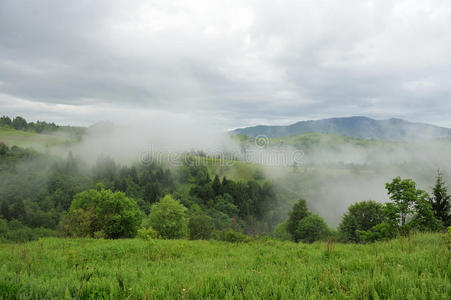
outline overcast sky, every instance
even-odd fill
[[[21,115],[30,120],[48,120],[60,123],[88,125],[101,120],[126,122],[138,118],[162,118],[195,119],[223,129],[259,124],[286,124],[301,120],[343,116],[362,115],[380,119],[396,117],[451,127],[451,0],[386,1],[382,0],[243,1],[168,1],[88,1],[0,0],[0,114]]]

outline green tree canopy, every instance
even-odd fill
[[[214,225],[210,217],[203,213],[199,212],[190,217],[189,220],[188,224],[189,232],[190,239],[194,240],[201,239],[210,239],[213,231],[215,230]]]
[[[356,231],[359,230],[368,230],[384,221],[385,214],[384,213],[384,206],[381,204],[374,201],[364,201],[353,204],[349,207],[347,212],[343,216],[341,224],[339,226],[339,230],[345,240],[351,242],[359,242],[360,238]]]
[[[11,124],[13,128],[19,130],[26,129],[27,127],[27,121],[23,118],[19,116],[18,116],[14,118]]]
[[[77,236],[89,236],[102,235],[108,238],[129,238],[135,236],[142,220],[142,215],[135,201],[127,197],[121,192],[115,192],[103,189],[99,191],[93,189],[76,194],[72,202],[69,213],[69,226],[67,227],[70,234]]]
[[[287,230],[293,237],[296,242],[298,241],[296,238],[296,232],[298,227],[298,223],[303,219],[309,215],[310,215],[310,212],[308,211],[306,201],[303,199],[299,199],[297,203],[295,203],[291,212],[290,213],[287,225]]]
[[[166,195],[166,196],[159,201],[159,202],[152,205],[149,217],[152,228],[156,230],[162,238],[171,239],[182,238],[186,236],[187,232],[187,226],[185,218],[185,214],[186,208],[176,200],[170,195]]]
[[[416,202],[419,195],[422,191],[416,190],[416,184],[413,180],[409,179],[402,179],[399,177],[395,177],[391,183],[386,183],[386,188],[388,192],[390,198],[393,204],[402,226],[406,225],[406,219],[408,215],[412,213],[413,207]]]
[[[392,202],[386,204],[385,209],[388,222],[394,227],[403,232],[408,231],[414,228],[421,230],[437,230],[442,226],[440,221],[435,218],[431,203],[428,201],[429,195],[424,191],[416,188],[416,183],[410,179],[401,179],[400,177],[396,177],[392,182],[385,185]]]
[[[315,214],[310,214],[301,220],[298,224],[297,229],[295,235],[295,241],[301,241],[305,243],[312,243],[315,241],[320,240],[325,238],[329,235],[330,231],[327,225],[323,219],[319,215]]]

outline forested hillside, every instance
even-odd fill
[[[300,135],[306,133],[319,133],[339,135],[356,138],[400,141],[404,140],[421,139],[451,138],[451,129],[426,124],[409,122],[400,119],[376,120],[365,117],[355,116],[357,117],[338,118],[334,118],[318,120],[304,121],[285,126],[269,125],[261,125],[237,129],[231,132],[236,134],[240,134],[252,137],[256,137],[262,135],[272,138]]]

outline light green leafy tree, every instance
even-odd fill
[[[174,239],[186,237],[187,233],[187,226],[185,218],[185,214],[186,208],[171,196],[171,195],[167,195],[156,203],[152,205],[150,212],[149,218],[150,224],[153,229],[157,231],[160,237],[167,239]]]
[[[127,197],[121,192],[114,192],[105,189],[97,190],[93,189],[76,194],[73,200],[69,211],[68,218],[63,225],[66,231],[69,235],[78,236],[102,237],[111,238],[130,238],[135,236],[142,220],[142,214],[134,200]]]
[[[364,201],[353,204],[349,207],[347,212],[345,213],[339,226],[339,230],[341,234],[343,239],[348,242],[359,242],[360,240],[359,236],[356,231],[368,230],[377,225],[381,223],[385,220],[384,206],[381,204],[374,201]]]

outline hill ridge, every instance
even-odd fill
[[[363,139],[394,140],[424,139],[447,138],[451,137],[451,129],[424,123],[411,122],[397,118],[393,118],[382,120],[378,120],[362,116],[353,116],[349,117],[339,117],[316,120],[301,121],[288,125],[259,125],[235,129],[230,133],[254,137],[262,135],[273,138],[298,135],[310,132],[314,132],[339,135]]]

